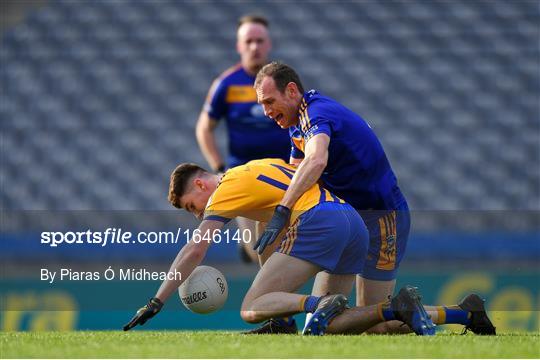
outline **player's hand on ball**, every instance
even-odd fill
[[[254,250],[258,250],[258,254],[262,254],[265,248],[269,245],[273,243],[287,224],[289,220],[291,211],[290,209],[282,205],[278,205],[275,210],[273,215],[266,227],[264,232],[258,240],[254,247]]]
[[[130,322],[123,327],[124,332],[129,330],[137,325],[142,325],[146,323],[146,321],[153,317],[160,311],[164,304],[157,298],[151,298],[147,304],[143,307],[139,309],[135,315],[130,321]]]

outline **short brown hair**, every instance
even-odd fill
[[[257,74],[256,79],[254,85],[255,88],[259,87],[264,77],[268,76],[274,79],[277,88],[282,94],[285,90],[287,84],[291,82],[295,83],[302,95],[304,93],[304,89],[300,79],[298,75],[295,70],[291,67],[281,62],[277,61],[273,61],[262,68]]]
[[[181,209],[180,198],[184,195],[187,190],[189,186],[189,181],[192,177],[202,173],[207,173],[207,171],[196,164],[192,163],[184,163],[179,165],[178,165],[172,173],[170,179],[168,198],[168,201],[175,207]]]
[[[264,16],[253,14],[249,14],[243,16],[239,18],[237,28],[240,28],[243,24],[248,23],[253,23],[260,24],[266,27],[267,29],[269,26],[269,22]]]

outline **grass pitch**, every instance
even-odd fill
[[[5,358],[191,358],[355,358],[361,357],[378,358],[540,358],[540,332],[526,333],[505,333],[495,336],[476,336],[472,334],[461,336],[454,333],[444,332],[432,337],[421,337],[413,335],[378,335],[306,337],[291,335],[244,335],[229,332],[141,331],[122,332],[114,331],[77,331],[73,332],[0,332],[0,357]]]

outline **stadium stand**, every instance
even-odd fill
[[[119,0],[88,2],[63,0],[51,1],[2,34],[0,60],[2,152],[0,201],[4,210],[170,210],[166,197],[168,175],[177,163],[185,161],[204,162],[193,137],[195,121],[210,82],[220,71],[236,61],[234,23],[239,16],[250,11],[268,15],[275,44],[274,58],[284,60],[299,69],[307,88],[318,88],[349,106],[369,120],[386,148],[413,210],[538,210],[540,206],[540,126],[538,108],[539,81],[539,9],[536,1],[460,1],[268,2],[225,2],[129,1]]]

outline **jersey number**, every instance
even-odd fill
[[[257,180],[261,181],[278,188],[285,191],[288,189],[288,185],[282,182],[264,175],[260,174],[257,178]],[[273,166],[279,170],[283,173],[291,180],[294,175],[296,170],[292,170],[282,166],[275,164],[271,164],[271,166]]]

